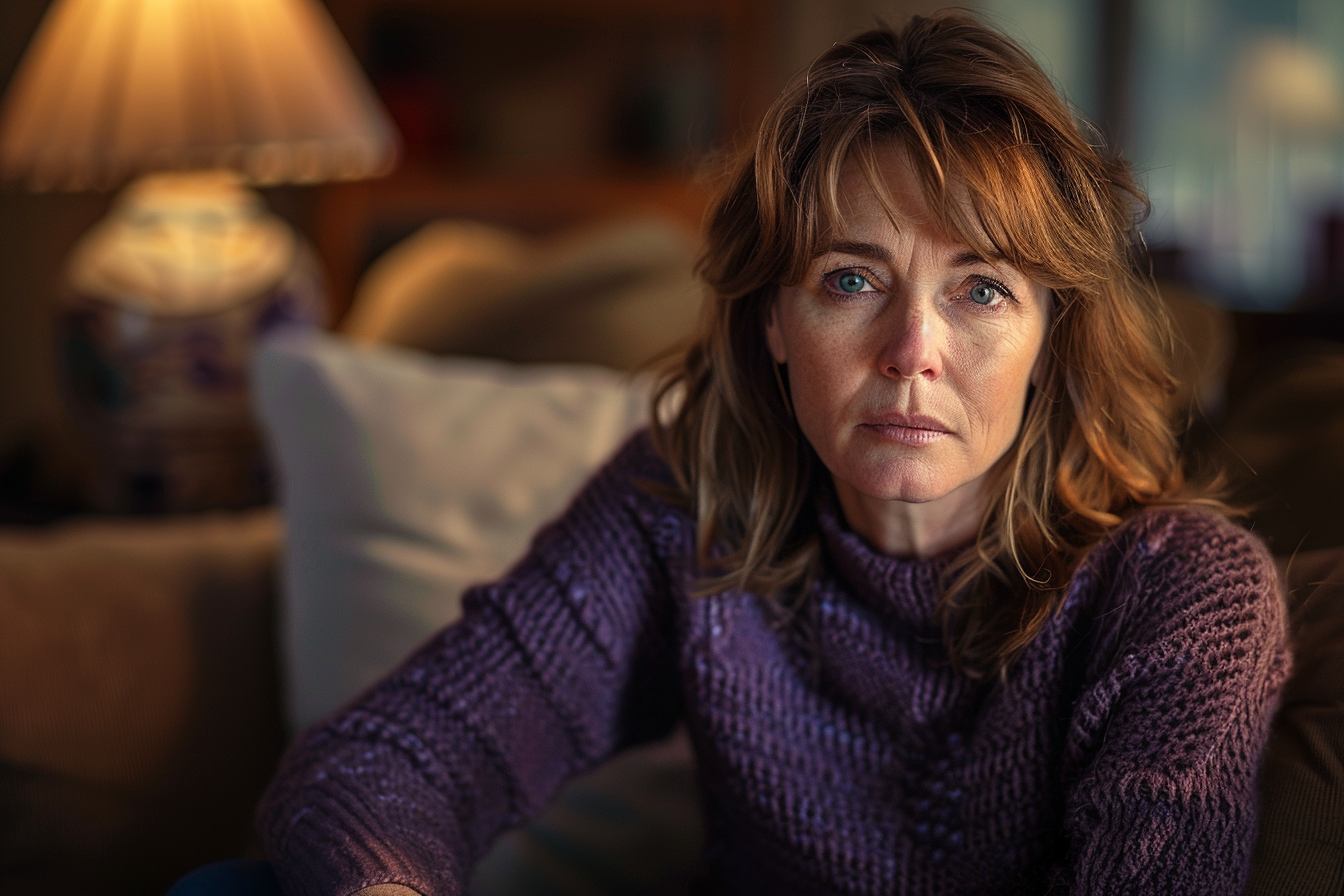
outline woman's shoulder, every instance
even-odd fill
[[[595,531],[609,535],[639,531],[658,536],[657,541],[678,541],[693,529],[693,522],[680,497],[681,492],[671,469],[659,452],[648,429],[640,429],[632,434],[592,476],[575,498],[568,511],[548,529],[561,530],[578,528],[588,533],[589,540]]]
[[[628,505],[659,511],[669,511],[679,509],[682,503],[678,497],[681,492],[671,468],[659,451],[648,428],[642,428],[633,432],[591,479],[588,491],[596,491],[606,500],[619,500]]]
[[[1105,592],[1114,612],[1134,627],[1167,631],[1183,627],[1210,631],[1255,629],[1278,638],[1284,627],[1285,611],[1280,582],[1267,547],[1260,538],[1214,508],[1195,505],[1145,508],[1124,521],[1093,551],[1079,578],[1093,583],[1092,592]]]
[[[675,487],[675,479],[670,467],[655,445],[651,431],[647,426],[633,432],[617,450],[606,465],[605,469],[628,479],[638,479],[647,480],[671,487]]]
[[[1274,567],[1267,547],[1260,538],[1216,508],[1198,504],[1179,505],[1144,508],[1123,521],[1108,537],[1103,547],[1123,555],[1130,563],[1141,563],[1155,572],[1166,571],[1170,574],[1224,574],[1274,578]]]

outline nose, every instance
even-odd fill
[[[943,370],[943,352],[940,318],[925,303],[917,299],[906,299],[892,303],[888,310],[890,320],[886,321],[885,340],[878,360],[883,374],[893,378],[918,378],[938,379]]]

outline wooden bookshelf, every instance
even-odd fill
[[[440,217],[468,217],[539,233],[624,214],[656,212],[698,227],[707,195],[698,173],[706,158],[748,134],[777,87],[772,0],[397,0],[327,0],[331,12],[408,139],[405,162],[386,179],[321,187],[316,232],[319,253],[328,272],[334,321],[347,310],[358,276],[377,254],[424,223]]]

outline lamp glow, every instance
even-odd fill
[[[254,504],[267,499],[267,471],[250,413],[247,383],[251,351],[257,336],[277,326],[319,326],[326,313],[318,265],[307,245],[246,186],[356,179],[386,173],[396,163],[397,141],[392,124],[325,10],[314,0],[54,0],[0,105],[0,177],[35,190],[110,189],[139,174],[102,221],[70,251],[56,299],[65,402],[90,451],[86,490],[91,506],[107,510],[189,510]]]
[[[230,168],[257,185],[355,179],[385,173],[396,163],[397,143],[392,125],[325,10],[312,0],[56,0],[44,19],[9,88],[0,115],[0,177],[39,190],[110,189],[136,173],[174,169]]]

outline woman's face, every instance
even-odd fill
[[[935,226],[903,149],[891,146],[876,156],[897,217],[894,222],[854,162],[846,167],[841,185],[842,222],[812,261],[803,282],[781,288],[767,323],[767,342],[775,361],[786,364],[793,406],[800,428],[835,479],[843,502],[849,490],[868,500],[926,503],[950,498],[962,506],[969,496],[982,506],[981,486],[990,467],[1007,451],[1021,426],[1026,398],[1049,323],[1050,293],[1001,260],[980,257]]]

